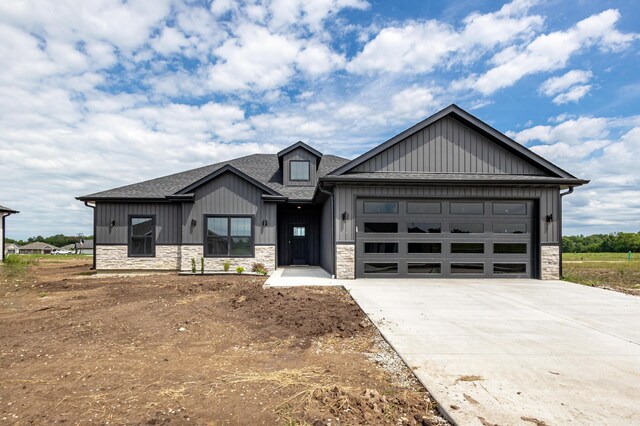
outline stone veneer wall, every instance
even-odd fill
[[[544,280],[555,280],[560,279],[560,250],[559,246],[555,245],[543,245],[541,248],[541,278]]]
[[[349,243],[338,243],[336,246],[336,279],[355,279],[355,244]]]
[[[156,245],[156,253],[155,257],[128,257],[128,249],[127,245],[96,245],[96,268],[98,271],[103,270],[177,270],[179,263],[179,246],[175,245]]]
[[[237,258],[215,257],[205,257],[205,272],[223,271],[223,263],[226,261],[230,262],[230,271],[234,271],[239,266],[243,266],[246,272],[250,272],[253,263],[263,263],[268,272],[274,272],[276,265],[276,250],[275,245],[256,245],[254,252],[255,257],[241,257]],[[192,269],[191,259],[196,259],[196,269],[200,272],[201,262],[201,258],[203,255],[203,245],[181,245],[182,252],[180,266],[180,270],[184,272],[190,272]]]

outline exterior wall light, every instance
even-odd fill
[[[192,219],[191,222],[191,227],[195,227],[197,223],[196,219]]]
[[[112,219],[109,224],[110,227],[114,227],[116,224],[116,223],[115,219]]]
[[[342,219],[343,221],[347,221],[349,219],[349,215],[346,211],[342,213]]]
[[[262,226],[265,227],[266,227],[268,223],[266,219],[265,218],[262,222]]]

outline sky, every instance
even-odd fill
[[[492,1],[257,0],[253,1],[112,0],[0,1],[0,204],[22,211],[7,219],[7,236],[13,238],[58,234],[92,234],[92,212],[74,197],[254,153],[273,153],[301,139],[325,153],[355,157],[450,104],[456,104],[576,176],[592,182],[564,198],[564,233],[568,235],[640,230],[640,1],[516,0],[509,3]]]

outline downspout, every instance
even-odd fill
[[[96,220],[97,218],[96,205],[90,205],[88,201],[85,201],[84,204],[88,207],[93,209],[93,248],[92,263],[92,267],[91,269],[95,271],[96,269],[96,265],[97,243],[97,233]]]
[[[1,259],[3,263],[5,259],[5,242],[4,244],[5,236],[5,224],[6,224],[5,220],[6,216],[10,215],[10,213],[5,215],[3,213],[2,220],[2,235],[0,235],[0,238],[2,238],[2,241],[0,241],[0,250],[2,250],[2,251]]]
[[[319,182],[318,187],[319,191],[329,196],[331,204],[331,229],[332,231],[331,236],[332,258],[332,278],[335,278],[336,274],[336,260],[335,229],[335,212],[334,199],[333,192],[328,191],[323,188],[321,182]]]
[[[564,277],[563,276],[563,267],[562,262],[563,253],[562,242],[562,217],[563,219],[562,210],[562,201],[564,196],[572,194],[574,191],[574,187],[570,187],[565,193],[559,192],[560,197],[559,208],[559,219],[558,224],[559,230],[558,228],[559,236],[559,245],[560,263],[559,268],[560,278]]]

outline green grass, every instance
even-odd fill
[[[563,260],[566,261],[628,261],[628,253],[563,253]],[[632,253],[632,261],[636,262],[640,262],[640,253]]]

